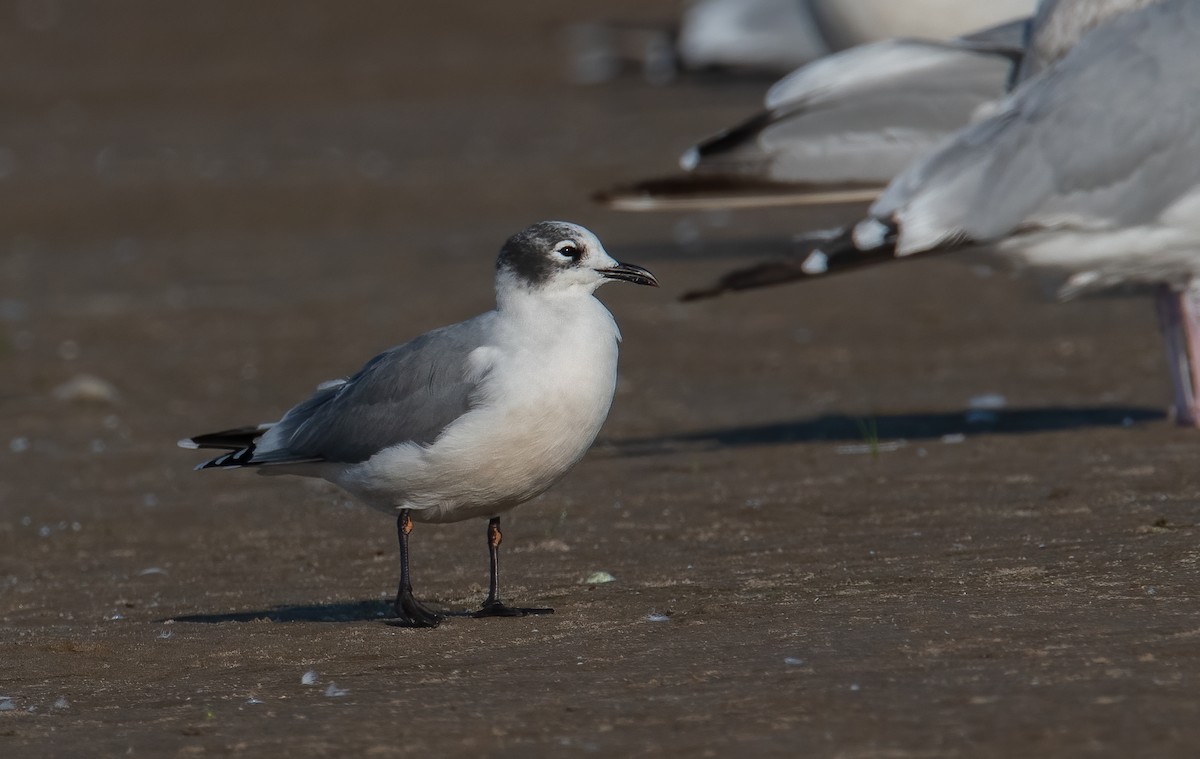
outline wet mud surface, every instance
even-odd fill
[[[755,108],[764,84],[735,78],[654,88],[633,78],[594,88],[564,82],[560,26],[584,11],[572,3],[440,3],[416,13],[381,3],[127,4],[121,13],[47,0],[15,4],[0,27],[0,88],[7,109],[0,136],[0,756],[346,755],[987,757],[992,756],[1194,756],[1200,746],[1197,433],[1170,425],[1162,348],[1147,298],[1047,304],[1031,282],[947,260],[896,265],[811,285],[685,306],[673,298],[733,264],[780,249],[790,232],[842,222],[855,211],[623,216],[588,204],[592,189],[669,170],[688,141],[734,122]],[[596,447],[563,483],[505,518],[505,588],[513,603],[553,605],[553,617],[450,620],[433,631],[384,624],[397,573],[393,523],[319,483],[190,470],[200,457],[173,445],[185,435],[273,418],[323,380],[348,374],[378,350],[490,307],[493,257],[504,237],[540,218],[566,218],[592,227],[616,257],[652,268],[665,290],[609,287],[601,293],[624,331],[619,394]],[[444,526],[418,525],[411,539],[417,595],[449,609],[475,607],[487,586],[483,520]],[[675,3],[609,3],[612,17],[669,19]]]

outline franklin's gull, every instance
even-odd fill
[[[313,396],[293,407],[277,422],[207,434],[180,441],[182,447],[228,450],[197,469],[253,467],[261,474],[288,474],[327,479],[369,507],[397,516],[401,579],[394,609],[401,626],[434,627],[444,617],[414,599],[409,572],[408,537],[414,521],[441,523],[486,517],[491,576],[488,595],[476,616],[518,616],[552,610],[508,607],[500,600],[498,566],[501,514],[545,491],[568,472],[591,445],[607,415],[614,395],[620,334],[611,314],[592,294],[604,283],[615,280],[657,287],[657,279],[646,269],[612,259],[592,232],[574,224],[550,221],[536,224],[508,239],[498,256],[496,274],[496,309],[463,322],[434,330],[374,357],[352,377],[322,384]]]

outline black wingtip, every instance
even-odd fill
[[[739,124],[718,133],[700,142],[689,153],[693,161],[700,163],[718,156],[738,150],[743,145],[756,139],[759,134],[778,119],[778,113],[771,111],[762,111]]]
[[[644,180],[596,192],[590,197],[593,201],[614,210],[632,212],[650,212],[852,204],[869,202],[876,198],[881,189],[877,184],[848,182],[835,184],[826,183],[814,184],[775,181],[756,177],[712,172],[696,172]]]
[[[251,446],[254,441],[273,426],[272,424],[260,424],[260,425],[235,428],[195,436],[178,441],[179,447],[190,449],[211,449],[238,450]]]
[[[853,235],[854,227],[847,227],[832,235],[827,234],[805,238],[797,243],[798,248],[786,258],[761,263],[727,272],[710,286],[685,292],[679,301],[688,302],[710,299],[726,293],[755,289],[797,281],[824,278],[828,275],[894,260],[896,228],[887,223],[881,246],[865,250],[857,247]]]
[[[253,465],[254,446],[252,445],[245,448],[228,453],[198,465],[194,468],[198,471],[211,468],[236,468]]]
[[[780,261],[763,263],[731,271],[722,276],[713,284],[708,287],[687,291],[678,299],[682,302],[691,302],[715,298],[723,294],[784,284],[792,281],[820,276],[803,272],[801,261]]]

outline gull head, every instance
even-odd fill
[[[659,282],[649,271],[639,266],[618,262],[607,253],[595,235],[579,225],[558,221],[544,221],[533,225],[508,239],[502,248],[497,261],[497,284],[499,288],[520,287],[549,294],[577,292],[590,294],[603,284],[615,280],[657,287]]]

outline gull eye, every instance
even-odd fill
[[[582,250],[575,244],[571,242],[562,242],[557,245],[554,250],[557,254],[572,261],[579,261],[582,256]]]

